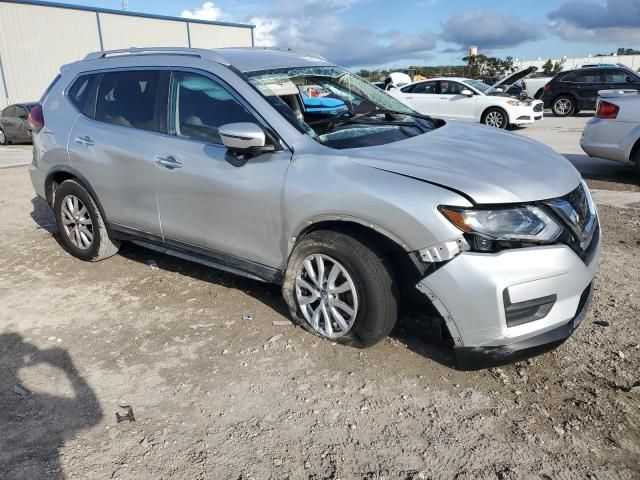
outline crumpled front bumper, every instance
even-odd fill
[[[584,261],[566,244],[507,250],[493,254],[464,252],[429,275],[418,284],[418,289],[426,295],[441,314],[452,336],[459,369],[477,369],[509,363],[540,354],[555,348],[573,333],[587,312],[592,290],[592,283],[600,256],[601,240],[599,233],[594,237],[592,254]],[[555,303],[543,318],[514,325],[508,325],[505,307],[505,297],[514,303],[525,302],[555,295]]]

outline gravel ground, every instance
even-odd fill
[[[640,479],[640,389],[631,389],[640,379],[639,313],[640,309],[640,204],[637,193],[596,191],[604,234],[604,246],[593,306],[579,330],[556,351],[516,365],[479,372],[457,372],[434,326],[424,320],[404,318],[389,340],[363,351],[322,341],[289,324],[279,289],[188,263],[126,244],[118,256],[93,265],[72,258],[59,245],[49,208],[34,197],[25,167],[0,170],[0,430],[0,479],[320,479]]]

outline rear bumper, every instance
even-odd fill
[[[38,168],[33,164],[28,166],[28,169],[31,181],[36,194],[46,200],[45,183],[45,175],[43,171]]]
[[[593,291],[593,286],[591,283],[583,293],[575,316],[568,322],[543,333],[508,345],[469,347],[454,347],[457,367],[462,370],[478,370],[512,363],[533,357],[550,351],[556,348],[572,335],[587,314],[591,302]]]
[[[580,142],[581,148],[590,156],[626,163],[630,162],[631,149],[637,139],[638,132],[639,128],[637,123],[608,120],[603,120],[594,118],[588,122],[583,131]]]

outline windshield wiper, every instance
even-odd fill
[[[375,108],[371,111],[355,115],[351,118],[347,118],[341,121],[337,122],[334,126],[350,124],[351,123],[369,124],[380,123],[390,125],[418,128],[424,132],[426,132],[425,128],[417,122],[409,122],[376,118],[378,119],[371,119],[370,117],[383,114],[399,115],[403,115],[421,119],[427,121],[432,129],[436,127],[431,117],[414,112],[407,113],[388,109]]]
[[[429,121],[429,122],[433,122],[433,120],[430,116],[421,114],[417,112],[403,112],[390,109],[376,108],[372,110],[363,114],[357,115],[355,117],[363,116],[368,117],[381,114],[404,115]]]

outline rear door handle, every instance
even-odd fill
[[[156,159],[156,163],[159,165],[169,169],[174,169],[182,167],[182,163],[174,157],[170,155],[165,156],[158,156]]]
[[[95,144],[91,138],[92,137],[86,136],[77,136],[75,140],[76,143],[86,146],[91,146],[95,145]]]
[[[407,96],[404,98],[408,99],[412,99],[415,97],[411,96]]]

